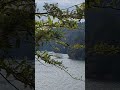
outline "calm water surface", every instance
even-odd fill
[[[83,61],[72,60],[70,59],[69,58],[67,54],[60,54],[62,55],[62,59],[55,59],[58,60],[63,61],[63,63],[67,68],[68,66],[68,71],[75,77],[80,78],[84,81],[78,80],[76,80],[70,77],[68,74],[61,70],[53,66],[46,64],[44,65],[40,64],[37,60],[35,63],[35,81],[36,85],[35,87],[36,89],[34,90],[85,90],[85,62]]]

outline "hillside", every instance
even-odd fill
[[[65,42],[70,46],[66,47],[65,47],[61,45],[59,45],[53,42],[51,42],[47,44],[44,44],[41,48],[40,46],[40,50],[44,51],[42,50],[53,51],[58,53],[62,53],[66,54],[66,52],[69,56],[69,58],[73,59],[77,59],[78,60],[83,59],[85,55],[84,52],[84,48],[76,48],[78,49],[72,48],[75,44],[83,44],[84,46],[85,42],[85,31],[84,27],[85,23],[84,22],[77,24],[79,25],[79,29],[73,30],[69,30],[65,29],[61,31],[66,34],[64,34],[65,36],[66,37],[61,40]],[[51,46],[55,46],[56,47],[60,49],[58,50],[57,50],[51,47]]]

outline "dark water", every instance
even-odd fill
[[[40,64],[37,60],[35,63],[35,71],[36,69],[35,74],[36,74],[35,77],[36,89],[34,90],[85,90],[85,62],[83,61],[72,60],[70,59],[69,58],[67,54],[61,54],[63,58],[61,59],[55,59],[58,60],[63,61],[63,63],[67,68],[68,66],[68,71],[75,77],[80,78],[84,81],[78,80],[76,80],[70,77],[68,74],[61,70],[53,66],[46,64],[44,65]]]

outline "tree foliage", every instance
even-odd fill
[[[53,41],[58,44],[60,44],[64,46],[70,46],[67,43],[62,41],[62,38],[64,38],[64,33],[62,32],[60,32],[60,30],[65,28],[73,30],[73,29],[77,29],[78,27],[78,22],[82,19],[84,18],[85,3],[80,4],[76,5],[73,6],[66,9],[61,9],[59,8],[57,3],[55,4],[51,4],[45,3],[44,8],[44,13],[39,11],[40,10],[37,10],[36,17],[40,18],[37,21],[36,19],[35,30],[35,34],[36,46],[39,46],[35,48],[37,49],[35,50],[37,51],[36,55],[40,57],[37,58],[40,58],[47,63],[52,64],[56,66],[58,66],[63,69],[65,69],[64,65],[60,62],[54,60],[50,58],[50,56],[47,52],[41,53],[41,51],[39,51],[39,49],[40,45],[42,48],[43,43],[47,43],[51,41]],[[71,8],[73,7],[76,9],[70,10],[70,8]],[[45,19],[42,19],[43,18]],[[39,55],[38,53],[39,52]]]
[[[119,7],[120,0],[86,0],[86,9],[93,8],[109,8],[117,10],[120,10],[120,5]]]
[[[22,57],[22,60],[16,60],[16,57],[14,56],[9,55],[9,50],[14,49],[20,48],[21,42],[23,40],[27,41],[27,42],[32,41],[34,41],[29,39],[32,39],[27,37],[32,37],[33,40],[34,38],[34,31],[33,31],[35,26],[34,25],[34,7],[35,9],[34,2],[31,0],[25,0],[27,1],[21,0],[1,0],[0,3],[0,55],[0,70],[1,70],[0,74],[3,75],[5,74],[2,74],[2,70],[5,70],[6,72],[6,81],[8,77],[12,75],[15,79],[20,81],[25,84],[25,88],[26,86],[30,86],[32,88],[36,87],[35,86],[35,79],[34,81],[35,76],[34,71],[35,73],[35,68],[30,64],[28,64],[28,60],[24,59],[24,57]],[[34,45],[33,42],[29,42],[32,43],[29,45]],[[15,87],[14,84],[13,86]],[[11,83],[10,81],[9,83]]]
[[[39,60],[39,58],[40,58],[47,63],[52,64],[64,70],[67,68],[61,63],[63,62],[56,61],[50,58],[50,55],[46,52],[42,52],[39,50],[39,46],[41,46],[42,48],[43,43],[47,43],[51,41],[53,41],[59,44],[66,46],[68,46],[68,44],[60,40],[65,37],[64,36],[64,35],[61,31],[60,33],[60,29],[67,28],[72,30],[78,27],[77,24],[81,19],[85,18],[85,12],[84,14],[85,7],[85,3],[80,4],[64,9],[60,9],[58,6],[58,4],[51,4],[45,3],[44,7],[44,11],[46,12],[40,12],[37,8],[35,16],[39,18],[39,20],[35,21],[35,37],[34,36],[34,32],[32,33],[31,33],[34,27],[33,22],[34,22],[33,19],[34,17],[31,18],[31,16],[35,13],[30,11],[34,11],[35,7],[33,1],[34,0],[1,0],[0,3],[0,36],[0,49],[4,51],[5,52],[10,48],[18,48],[21,42],[21,38],[22,40],[24,35],[25,37],[24,39],[28,40],[28,36],[32,37],[33,39],[35,38],[35,55],[37,55],[37,59]],[[16,79],[24,83],[26,87],[26,85],[28,85],[35,89],[34,82],[34,74],[35,68],[34,68],[27,63],[24,60],[18,63],[15,59],[12,59],[11,62],[5,60],[5,55],[3,55],[0,59],[0,70],[4,69],[7,73],[7,77],[12,74],[15,78]],[[87,0],[86,3],[86,8],[93,7],[91,8],[98,7],[107,8],[119,9],[119,5],[118,4],[120,1],[120,0],[111,0],[107,1],[103,0]],[[11,43],[10,40],[11,38],[15,38],[16,42],[15,44]],[[74,48],[78,48],[82,46],[78,45],[74,45]],[[69,9],[73,7],[76,9],[71,10]],[[25,18],[23,22],[22,20],[23,16]],[[27,2],[27,4],[25,3],[22,2]],[[45,18],[45,20],[43,19],[41,18]],[[95,48],[98,47],[97,45]],[[102,48],[102,47],[103,46],[99,47]],[[30,80],[27,79],[29,78]]]
[[[87,51],[88,51],[87,54],[91,56],[92,55],[99,55],[97,56],[101,55],[106,56],[110,55],[109,56],[117,54],[116,55],[119,53],[119,46],[115,45],[113,45],[113,41],[111,40],[112,41],[107,40],[109,41],[101,41],[103,40],[99,41],[99,39],[96,43],[92,44],[91,45],[87,44],[88,46],[86,47],[89,47]],[[102,10],[107,11],[107,10],[111,12],[112,12],[112,10],[118,11],[119,13],[120,7],[120,0],[86,0],[86,13],[88,10],[88,14],[90,9],[92,13],[92,9],[93,11],[97,11],[99,12],[96,12],[100,14]],[[93,35],[89,37],[94,38],[96,38],[95,37],[92,33],[91,35]],[[110,17],[112,21],[112,17],[110,15]],[[96,31],[98,30],[94,29],[96,33]],[[110,25],[108,24],[105,26],[108,27],[107,25]],[[92,41],[94,42],[95,39]],[[98,11],[101,10],[100,12]],[[107,24],[109,21],[108,19],[108,21]],[[106,29],[105,32],[107,31]],[[115,42],[116,44],[116,39]],[[106,23],[105,21],[104,23]]]
[[[43,52],[39,51],[39,46],[42,46],[44,42],[45,43],[48,43],[49,41],[53,41],[64,46],[68,46],[68,44],[60,40],[63,38],[64,38],[64,35],[61,31],[60,33],[60,29],[67,28],[72,30],[78,27],[77,24],[84,16],[85,3],[73,6],[76,8],[74,10],[70,11],[69,8],[61,10],[58,6],[58,4],[48,4],[46,2],[44,6],[43,6],[46,12],[44,14],[40,12],[36,12],[36,14],[35,14],[39,19],[39,20],[35,22],[35,37],[34,36],[34,32],[31,30],[34,30],[34,24],[33,18],[35,17],[30,17],[34,15],[33,14],[35,13],[30,11],[34,11],[35,7],[33,1],[31,0],[25,0],[27,1],[21,0],[1,0],[0,3],[0,24],[1,22],[0,29],[1,30],[0,33],[1,34],[0,41],[0,46],[1,50],[5,53],[1,57],[0,63],[0,67],[1,71],[2,69],[6,70],[7,76],[6,74],[6,79],[11,75],[12,75],[16,78],[15,79],[20,81],[25,84],[25,88],[28,85],[33,88],[35,88],[35,83],[34,78],[35,78],[34,74],[35,68],[28,64],[29,63],[24,60],[19,62],[14,58],[16,57],[8,56],[10,57],[8,58],[12,60],[6,60],[7,51],[12,48],[19,48],[21,43],[21,39],[22,41],[23,39],[29,42],[28,37],[33,37],[29,39],[33,39],[35,38],[35,55],[37,55],[37,59],[41,58],[44,61],[49,64],[52,64],[61,69],[66,71],[65,69],[67,68],[61,63],[63,62],[56,61],[50,58],[50,56],[47,52]],[[12,39],[14,38],[16,42],[12,44],[10,40]],[[41,19],[43,17],[48,19],[44,20]],[[32,44],[30,45],[33,45],[33,42],[31,42]],[[26,19],[21,19],[24,18]]]

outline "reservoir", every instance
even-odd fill
[[[63,58],[55,58],[53,57],[55,60],[62,61],[65,67],[69,67],[67,68],[68,72],[74,77],[76,77],[82,80],[78,80],[74,79],[64,71],[58,68],[57,68],[54,66],[47,64],[46,65],[43,61],[43,64],[42,64],[36,60],[35,63],[35,90],[85,90],[85,62],[84,60],[82,61],[69,59],[68,55],[66,54],[60,54],[59,52],[59,55]]]

